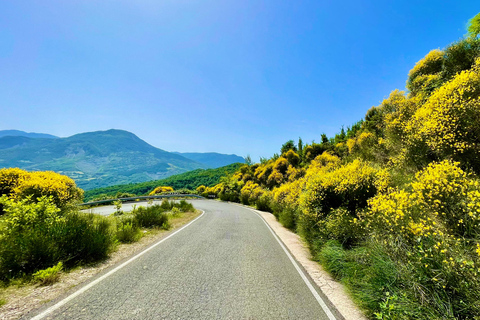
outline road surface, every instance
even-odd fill
[[[333,319],[332,315],[327,316],[321,305],[307,285],[305,281],[262,219],[253,211],[236,205],[208,200],[194,200],[194,206],[206,212],[188,226],[134,260],[106,276],[101,274],[82,290],[74,298],[58,299],[29,315],[25,319],[224,319]]]

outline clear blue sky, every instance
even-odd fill
[[[155,146],[168,151],[233,153],[243,156],[250,154],[253,160],[272,156],[286,140],[302,138],[304,142],[319,141],[322,133],[332,136],[344,125],[348,126],[361,119],[370,107],[379,104],[394,88],[404,89],[408,71],[431,49],[444,47],[464,35],[467,21],[480,11],[480,2],[476,1],[357,1],[304,1],[220,0],[184,1],[180,0],[42,1],[2,1],[0,12],[0,130],[11,129],[54,134],[63,137],[83,132],[114,128],[128,130]]]

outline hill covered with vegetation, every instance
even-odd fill
[[[108,130],[78,134],[67,138],[50,139],[46,138],[34,138],[22,136],[5,136],[0,138],[0,167],[16,167],[28,170],[41,171],[45,170],[52,171],[67,175],[76,181],[77,185],[85,190],[117,184],[146,181],[163,178],[176,174],[200,168],[207,168],[207,166],[176,154],[153,147],[130,132],[119,130]]]
[[[211,187],[202,186],[197,190],[204,195],[215,195],[224,200],[242,202],[273,213],[283,225],[299,233],[309,245],[313,255],[332,275],[345,284],[354,298],[371,319],[480,319],[480,38],[480,14],[471,20],[468,36],[445,47],[431,51],[411,69],[406,82],[407,91],[394,90],[381,104],[368,110],[362,120],[331,138],[322,134],[321,143],[306,144],[289,141],[282,146],[280,153],[253,165],[245,165],[233,174],[223,177],[220,183]]]
[[[194,190],[201,185],[210,186],[217,184],[222,176],[233,173],[241,167],[242,163],[235,163],[220,168],[212,169],[198,169],[169,177],[164,179],[132,184],[118,185],[90,190],[85,192],[85,201],[91,201],[92,199],[117,197],[121,194],[147,195],[159,186],[169,186],[176,190],[185,189]]]

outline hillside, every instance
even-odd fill
[[[212,152],[206,153],[185,153],[173,152],[180,155],[186,158],[206,165],[210,168],[217,168],[225,166],[234,163],[244,163],[245,159],[242,157],[233,154],[229,155]]]
[[[86,190],[118,184],[140,182],[167,177],[176,174],[200,168],[206,168],[207,166],[181,156],[153,147],[130,132],[119,130],[109,130],[78,134],[67,138],[48,139],[44,138],[30,138],[22,136],[5,136],[0,138],[0,167],[17,167],[28,170],[50,170],[67,175],[75,180],[78,186]]]
[[[164,179],[124,185],[118,185],[90,190],[85,192],[85,201],[89,201],[94,198],[103,195],[114,197],[118,193],[129,193],[139,195],[147,194],[158,186],[168,186],[172,187],[176,190],[184,188],[191,190],[195,190],[199,185],[212,186],[218,183],[221,177],[227,174],[231,174],[237,170],[243,164],[239,163],[235,163],[220,168],[212,169],[198,169],[169,177]]]
[[[53,135],[41,133],[36,133],[30,132],[30,133],[18,130],[0,130],[0,137],[9,136],[18,136],[30,138],[40,138],[55,139],[59,137]]]

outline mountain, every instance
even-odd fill
[[[53,135],[41,133],[32,133],[34,132],[28,133],[23,131],[17,130],[0,130],[0,137],[9,136],[18,136],[30,138],[42,138],[53,139],[57,139],[58,137]]]
[[[130,132],[112,129],[112,130],[83,133],[66,138],[31,138],[23,136],[5,136],[0,138],[0,167],[17,167],[28,170],[49,170],[68,175],[75,180],[78,186],[86,190],[118,184],[133,183],[165,178],[169,176],[200,168],[207,168],[207,166],[177,154],[172,153],[153,147]]]
[[[233,154],[231,155],[215,153],[216,152],[204,153],[186,153],[174,152],[186,158],[206,165],[210,168],[217,168],[225,166],[234,163],[244,163],[245,159],[242,157]]]

